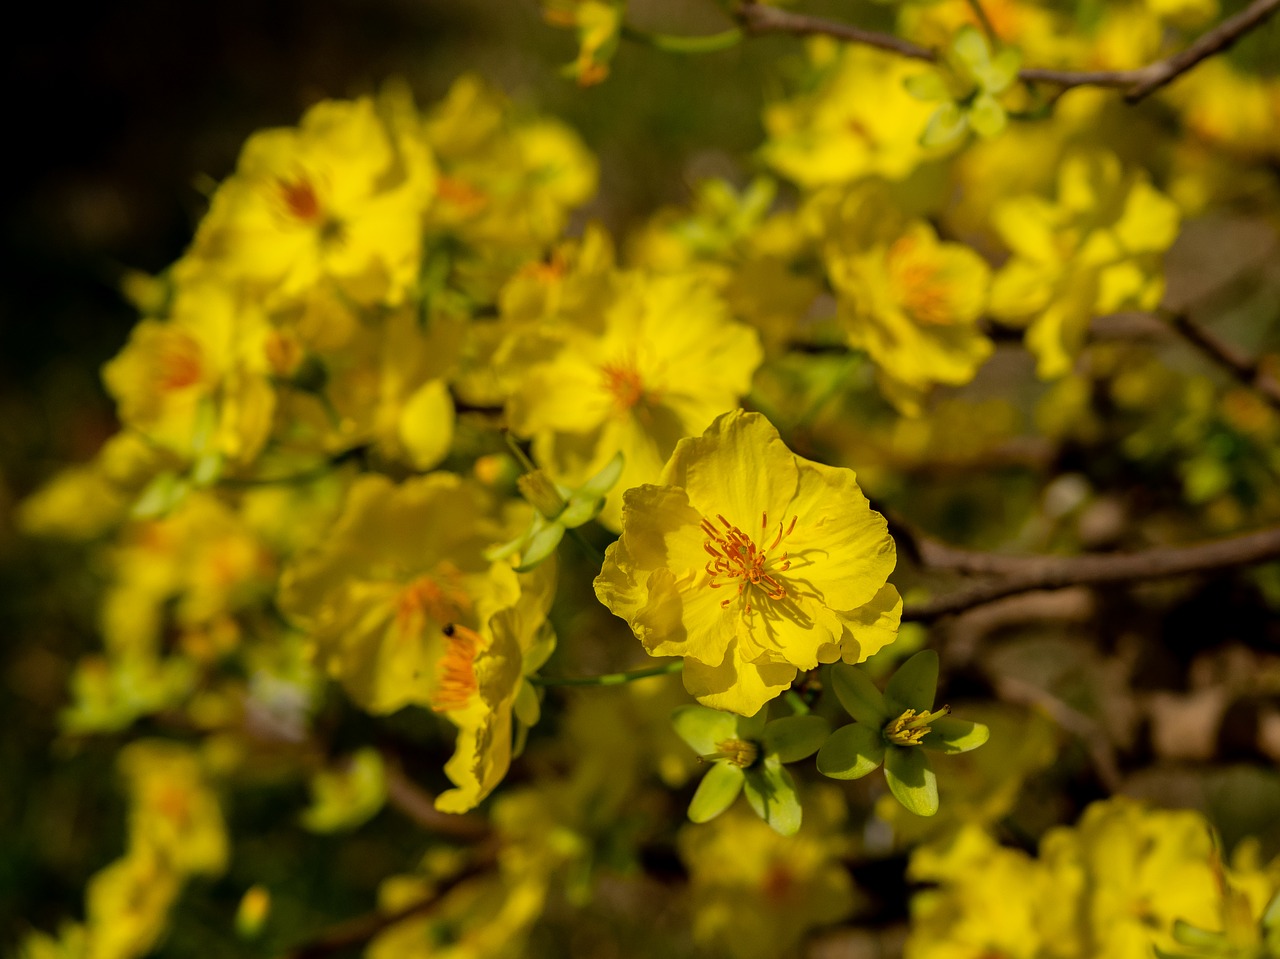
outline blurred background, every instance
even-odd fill
[[[0,566],[0,954],[7,954],[31,923],[47,930],[80,911],[85,879],[120,852],[122,801],[113,791],[94,793],[84,785],[113,783],[114,746],[81,749],[57,741],[56,714],[65,702],[67,676],[77,656],[95,647],[94,598],[99,576],[81,548],[22,540],[13,529],[11,507],[64,464],[87,460],[117,427],[98,370],[124,343],[137,314],[118,292],[124,270],[158,271],[181,255],[205,206],[201,187],[230,173],[244,139],[260,127],[294,124],[316,100],[373,92],[387,77],[403,76],[424,105],[437,100],[460,72],[477,71],[529,109],[557,114],[576,128],[602,161],[601,196],[584,213],[620,230],[644,213],[687,198],[689,184],[709,174],[736,175],[759,140],[760,69],[787,40],[686,60],[629,44],[619,54],[615,80],[584,91],[559,73],[577,49],[572,33],[547,28],[535,0],[155,0],[121,0],[91,5],[32,4],[0,41],[5,88],[11,90],[7,173],[0,185]],[[637,0],[630,14],[636,25],[674,32],[705,32],[725,28],[713,5],[671,0]],[[325,866],[331,852],[319,841],[312,864]]]

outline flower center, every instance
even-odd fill
[[[945,279],[940,274],[937,264],[930,262],[918,253],[916,239],[911,236],[904,236],[895,241],[888,251],[888,267],[903,306],[918,323],[929,326],[950,325],[953,321]]]
[[[759,755],[759,748],[755,742],[733,738],[716,742],[716,753],[711,758],[722,758],[732,765],[744,769],[749,767],[755,763]]]
[[[194,338],[182,332],[170,331],[168,335],[163,338],[156,356],[156,384],[161,392],[177,391],[198,383],[202,377],[201,348]]]
[[[465,707],[473,694],[477,692],[478,685],[474,670],[474,661],[482,641],[480,636],[472,630],[456,624],[449,624],[442,627],[448,643],[438,669],[438,688],[432,699],[431,708],[438,712],[454,711]]]
[[[640,403],[645,397],[645,388],[634,362],[603,363],[601,370],[604,380],[604,388],[613,398],[616,406],[620,412],[626,412]]]
[[[769,902],[776,905],[781,904],[787,897],[795,885],[795,876],[788,863],[780,861],[773,861],[763,876],[762,891],[765,899]]]
[[[409,583],[396,598],[397,624],[401,637],[414,637],[419,636],[427,619],[439,625],[454,622],[471,610],[471,600],[461,585],[459,572],[447,564],[442,564],[435,573],[421,576]]]
[[[711,578],[708,585],[714,589],[737,582],[737,593],[721,602],[721,608],[727,608],[735,598],[742,596],[749,586],[758,586],[770,600],[780,600],[786,596],[785,588],[775,575],[787,571],[790,567],[787,551],[782,552],[775,565],[771,565],[769,552],[775,549],[793,532],[797,520],[795,516],[786,527],[779,521],[777,533],[769,546],[759,546],[746,534],[721,514],[716,515],[723,529],[704,518],[700,526],[708,538],[704,543],[704,548],[711,557],[704,568]],[[766,511],[762,515],[762,534],[770,528]],[[749,595],[744,610],[749,615],[752,609]]]
[[[321,205],[314,186],[310,180],[304,176],[300,176],[293,181],[282,178],[277,179],[280,196],[289,215],[299,221],[306,223],[317,221],[321,214]]]
[[[898,717],[890,722],[884,727],[883,736],[890,743],[902,746],[918,746],[930,730],[930,725],[933,721],[950,714],[950,707],[945,705],[936,711],[920,713],[913,709],[907,709]]]

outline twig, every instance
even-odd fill
[[[1022,68],[1017,75],[1023,81],[1055,84],[1065,89],[1078,86],[1098,86],[1124,89],[1126,102],[1136,103],[1209,57],[1229,48],[1243,36],[1263,23],[1280,8],[1280,0],[1255,0],[1245,11],[1223,21],[1177,54],[1136,69],[1120,70],[1076,71],[1039,68]],[[931,62],[938,60],[937,51],[925,48],[890,34],[866,30],[844,23],[796,13],[754,2],[745,2],[736,14],[748,34],[785,33],[799,36],[824,35],[893,52],[905,57]]]
[[[428,912],[452,890],[468,880],[488,872],[494,865],[495,857],[492,852],[486,852],[460,872],[437,883],[430,896],[394,912],[386,913],[374,911],[339,924],[314,939],[299,945],[286,954],[286,959],[317,959],[361,945],[395,924]]]
[[[470,815],[458,815],[439,811],[435,808],[433,796],[407,777],[395,758],[384,753],[384,760],[388,803],[420,827],[432,832],[471,842],[482,840],[490,834],[489,825],[481,818]]]
[[[1242,384],[1256,391],[1274,408],[1280,409],[1280,383],[1270,376],[1258,361],[1194,322],[1186,314],[1178,313],[1170,317],[1170,326],[1188,341],[1234,377]]]
[[[788,11],[752,2],[742,4],[736,14],[748,34],[785,33],[799,36],[824,35],[889,51],[905,57],[932,62],[938,58],[936,52],[890,34],[859,28],[853,25]]]
[[[1232,568],[1280,558],[1280,528],[1273,528],[1185,547],[1159,547],[1131,553],[1067,556],[1018,556],[959,549],[910,532],[900,540],[925,568],[975,574],[992,574],[1001,577],[904,607],[902,620],[927,622],[1021,593],[1072,586],[1141,581]],[[901,525],[895,531],[895,537],[903,537]]]

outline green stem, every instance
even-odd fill
[[[794,715],[799,716],[807,715],[811,712],[810,708],[805,702],[802,696],[794,690],[788,690],[784,695],[784,699],[787,704],[792,710]]]
[[[969,5],[973,11],[989,41],[994,45],[999,44],[1000,40],[980,0],[968,0]]]
[[[609,674],[591,677],[544,677],[534,676],[528,677],[529,682],[543,686],[610,686],[619,685],[646,678],[677,673],[683,669],[683,659],[677,661],[643,669]]]
[[[605,558],[604,554],[596,547],[576,528],[567,528],[566,531],[579,547],[598,563],[603,565]]]
[[[732,28],[719,33],[699,36],[684,36],[650,33],[623,25],[621,34],[624,38],[647,45],[664,52],[680,54],[701,54],[729,49],[741,42],[744,36],[740,29]]]

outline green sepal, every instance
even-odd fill
[[[796,715],[775,720],[764,726],[763,734],[764,754],[776,756],[780,763],[796,762],[812,755],[820,749],[831,733],[830,723],[824,718],[814,715]]]
[[[911,96],[921,101],[932,102],[947,100],[951,99],[951,93],[945,80],[937,70],[930,70],[907,77],[903,82],[904,87]]]
[[[695,823],[704,823],[723,813],[734,801],[743,787],[744,773],[740,768],[725,762],[715,762],[700,783],[690,803],[688,810],[688,818]]]
[[[785,836],[793,835],[799,830],[802,819],[802,810],[791,776],[775,758],[771,757],[762,764],[747,771],[745,777],[745,791],[748,802],[759,817],[778,833]]]
[[[550,622],[544,622],[535,635],[534,640],[523,656],[522,669],[523,674],[527,676],[534,674],[546,663],[557,647],[557,638],[554,628]]]
[[[831,667],[831,681],[837,697],[849,715],[860,723],[880,728],[892,717],[884,697],[867,674],[856,666],[838,662]]]
[[[1201,948],[1219,948],[1227,944],[1226,936],[1222,933],[1205,930],[1195,926],[1178,918],[1173,924],[1172,937],[1178,944]]]
[[[908,811],[924,818],[938,813],[939,801],[935,775],[924,752],[915,747],[895,747],[887,749],[885,759],[885,776],[891,792]]]
[[[604,467],[574,491],[570,499],[581,498],[592,500],[603,498],[616,484],[621,476],[625,461],[623,453],[619,451]]]
[[[514,712],[517,719],[527,727],[535,726],[540,718],[541,705],[537,691],[531,683],[522,681],[514,703]]]
[[[848,780],[861,778],[878,768],[885,759],[886,747],[879,728],[857,723],[844,726],[834,732],[818,751],[816,765],[822,775],[835,779]]]
[[[595,518],[603,508],[605,502],[605,498],[585,499],[575,496],[570,498],[567,506],[558,516],[557,522],[565,528],[576,528]]]
[[[1262,917],[1261,924],[1264,930],[1269,929],[1274,926],[1280,929],[1280,892],[1277,892],[1268,905]]]
[[[907,709],[913,709],[919,713],[930,711],[933,706],[938,679],[939,661],[936,651],[926,649],[916,653],[903,663],[887,683],[884,695],[891,718],[900,714]]]
[[[920,145],[926,148],[934,148],[949,145],[960,139],[969,127],[967,115],[956,102],[947,102],[940,105],[931,116],[920,138]]]
[[[131,517],[137,519],[154,519],[165,515],[184,499],[190,489],[190,484],[176,473],[167,470],[155,476],[138,497],[131,509]]]
[[[1001,93],[1009,87],[1017,77],[1021,64],[1022,59],[1020,50],[1015,47],[1002,47],[991,60],[990,68],[983,84],[987,91],[993,94]]]
[[[921,746],[947,754],[957,754],[966,752],[979,747],[988,741],[990,733],[989,728],[983,724],[949,717],[943,717],[933,721],[928,732],[921,741]]]
[[[977,96],[969,107],[969,124],[976,133],[985,138],[990,138],[996,136],[1004,130],[1007,124],[1007,118],[1004,110],[990,93],[984,91]]]
[[[990,48],[986,39],[978,29],[970,24],[965,24],[956,33],[951,44],[951,50],[956,60],[963,64],[974,78],[980,80],[990,67]]]
[[[520,564],[514,568],[516,572],[526,572],[535,568],[548,558],[556,549],[565,533],[565,527],[559,523],[550,523],[531,537],[526,548],[522,551]]]
[[[699,756],[709,755],[717,751],[716,744],[727,739],[739,738],[737,715],[703,706],[691,704],[677,708],[672,715],[673,727],[682,740]]]

